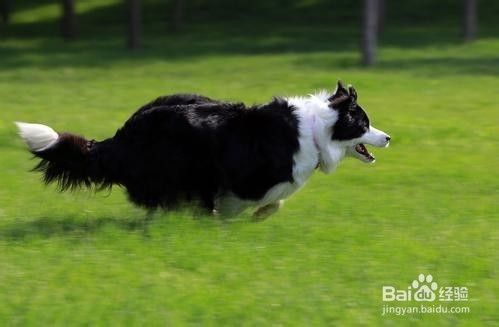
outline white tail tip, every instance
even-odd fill
[[[48,148],[56,142],[59,136],[53,129],[47,126],[40,124],[35,124],[20,122],[15,122],[16,125],[19,131],[19,134],[28,145],[31,151],[36,152],[41,151]]]

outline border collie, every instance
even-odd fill
[[[221,215],[235,215],[249,207],[256,208],[255,217],[265,217],[278,210],[283,200],[300,188],[317,168],[326,173],[332,172],[345,156],[351,156],[368,163],[375,160],[364,144],[382,147],[389,146],[390,136],[372,126],[365,112],[357,103],[357,93],[352,86],[344,87],[339,80],[336,90],[332,94],[325,91],[304,97],[275,98],[266,104],[247,107],[241,103],[228,103],[193,94],[178,94],[160,97],[142,107],[129,118],[113,137],[100,141],[91,140],[69,133],[58,133],[46,125],[16,122],[19,132],[33,154],[42,159],[34,169],[42,172],[45,184],[56,182],[61,191],[85,187],[100,189],[118,185],[126,189],[130,200],[137,205],[151,209],[159,207],[170,209],[187,202]]]

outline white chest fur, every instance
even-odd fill
[[[294,154],[293,159],[294,163],[293,168],[293,182],[285,182],[274,185],[256,205],[263,206],[288,197],[304,185],[313,173],[319,162],[319,148],[321,139],[328,136],[321,135],[324,133],[324,120],[335,120],[337,116],[331,117],[332,111],[327,107],[327,103],[320,95],[304,98],[289,98],[288,102],[295,107],[295,113],[299,121],[299,148],[298,152]],[[325,112],[328,117],[323,117]]]
[[[294,163],[292,172],[293,182],[285,182],[277,184],[270,188],[260,200],[255,201],[243,200],[232,194],[225,194],[219,197],[216,204],[217,210],[224,214],[234,214],[243,210],[248,207],[262,207],[287,198],[303,186],[313,173],[320,159],[321,170],[325,172],[329,172],[334,169],[345,153],[336,153],[334,148],[329,148],[328,144],[330,140],[330,132],[327,127],[333,125],[337,118],[336,112],[328,107],[327,100],[328,94],[324,92],[306,97],[298,97],[288,98],[287,100],[295,109],[295,113],[299,122],[299,150],[294,154],[293,159]]]

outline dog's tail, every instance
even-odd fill
[[[61,190],[74,189],[84,186],[89,187],[95,186],[100,189],[111,185],[113,183],[104,171],[101,158],[103,156],[99,150],[99,142],[90,141],[80,136],[68,133],[58,133],[46,125],[16,122],[20,135],[27,144],[31,152],[37,157],[42,159],[34,169],[43,173],[43,179],[46,184],[56,182]]]

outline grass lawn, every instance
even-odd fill
[[[92,38],[89,26],[79,42],[67,43],[46,35],[59,8],[43,5],[19,9],[0,44],[0,325],[112,325],[190,325],[430,325],[498,325],[499,255],[498,173],[499,161],[499,38],[492,37],[495,26],[483,26],[483,38],[472,44],[461,44],[448,26],[388,28],[382,42],[379,66],[369,69],[360,68],[355,25],[333,30],[323,22],[284,25],[272,21],[251,30],[251,22],[243,22],[228,31],[227,26],[193,24],[177,35],[155,33],[160,27],[153,24],[143,50],[132,53],[123,50],[116,23],[107,27],[108,35]],[[115,187],[111,193],[57,193],[54,187],[44,187],[36,174],[28,171],[36,164],[17,135],[12,121],[42,122],[60,131],[70,131],[98,140],[112,135],[136,108],[157,96],[177,92],[198,92],[211,97],[253,103],[266,102],[274,95],[306,94],[321,88],[333,88],[337,78],[354,84],[373,124],[393,136],[389,149],[373,149],[378,162],[371,166],[352,159],[345,160],[333,175],[316,174],[301,191],[291,197],[280,212],[263,222],[253,223],[247,214],[227,221],[208,217],[194,217],[190,212],[158,213],[149,225],[144,224],[145,212],[129,204],[123,191]],[[431,274],[440,286],[468,286],[470,301],[445,305],[470,306],[469,314],[415,314],[382,316],[381,287],[386,284],[405,289],[420,273]],[[82,7],[82,23],[90,21],[91,5]],[[30,36],[26,31],[38,25],[40,35]],[[94,12],[105,18],[104,9]]]

